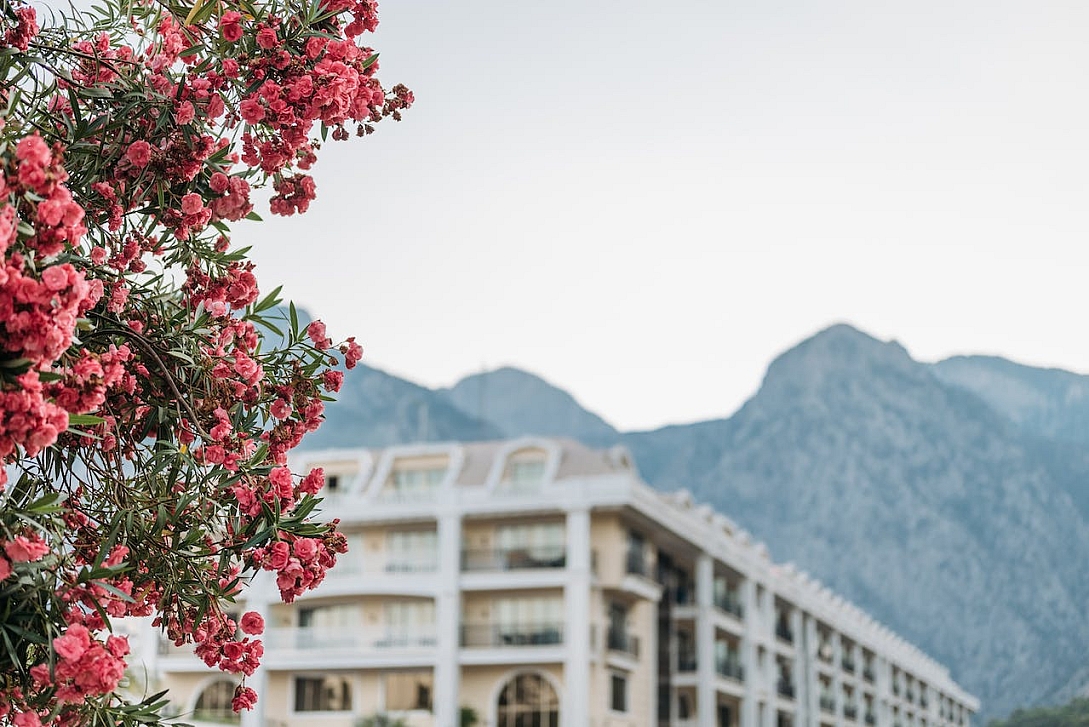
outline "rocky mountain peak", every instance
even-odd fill
[[[585,409],[568,393],[532,373],[512,367],[504,367],[491,371],[483,372],[466,377],[444,393],[455,406],[477,418],[495,424],[509,437],[533,434],[547,436],[570,436],[595,446],[613,445],[620,440],[619,432],[599,416]]]
[[[771,415],[784,411],[810,413],[851,409],[854,404],[880,401],[897,409],[905,406],[912,407],[914,401],[935,396],[937,383],[925,366],[915,362],[900,343],[881,341],[846,324],[838,324],[819,332],[777,357],[769,366],[760,389],[754,398]],[[752,399],[738,414],[743,421],[754,407]]]

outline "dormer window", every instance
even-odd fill
[[[449,466],[446,457],[429,457],[417,459],[395,461],[381,494],[382,499],[399,500],[410,500],[425,499],[433,494],[444,480]]]
[[[353,482],[357,479],[360,473],[360,462],[351,460],[328,461],[314,462],[308,464],[320,466],[324,471],[321,495],[325,496],[342,495],[350,490]]]
[[[539,449],[527,449],[512,453],[507,460],[502,480],[502,485],[516,489],[527,488],[540,484],[544,480],[546,461],[546,452]]]

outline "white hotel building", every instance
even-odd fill
[[[642,482],[623,448],[595,451],[569,440],[529,438],[511,441],[303,453],[292,465],[296,471],[323,465],[327,476],[325,513],[340,518],[351,548],[319,588],[289,605],[280,603],[271,582],[255,582],[245,608],[263,611],[267,625],[263,666],[249,682],[262,695],[258,709],[242,717],[242,725],[277,727],[351,727],[364,718],[383,712],[413,727],[460,727],[460,709],[471,708],[481,727],[964,727],[979,703],[954,682],[946,669],[805,574],[770,561],[766,550],[724,516],[680,493],[661,494]],[[167,646],[150,663],[185,720],[230,723],[229,702],[235,683],[203,666],[192,654]]]

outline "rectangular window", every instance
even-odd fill
[[[566,540],[565,527],[562,522],[549,523],[519,524],[497,527],[496,538],[498,548],[507,568],[532,567],[540,568],[549,567],[563,567],[565,562]]]
[[[420,646],[433,645],[435,641],[435,607],[433,601],[390,601],[385,604],[385,624],[386,632],[379,643],[384,646]]]
[[[347,553],[338,556],[336,568],[327,572],[327,578],[341,578],[355,576],[361,573],[364,569],[364,539],[362,533],[345,533],[348,547]]]
[[[358,606],[352,605],[331,606],[303,608],[298,609],[298,629],[295,633],[296,648],[305,649],[320,649],[344,644],[345,634],[354,634],[360,629],[362,622],[361,612]]]
[[[434,626],[435,618],[435,612],[434,601],[390,601],[385,604],[385,615],[387,628],[403,631],[410,631]]]
[[[395,468],[391,473],[390,477],[382,491],[380,498],[394,500],[410,500],[425,499],[435,491],[445,478],[448,467],[444,465],[438,467],[428,466]]]
[[[645,541],[641,534],[631,531],[628,535],[627,568],[627,572],[632,574],[645,576],[649,575],[646,560]]]
[[[390,572],[404,572],[433,571],[437,566],[437,532],[432,531],[390,531],[387,536],[387,555],[385,571]]]
[[[539,488],[545,477],[547,454],[544,450],[536,449],[524,449],[509,455],[506,462],[500,483],[501,488],[512,492],[525,491],[531,491]]]
[[[432,710],[433,675],[431,671],[390,671],[385,674],[386,708],[391,711]]]
[[[542,459],[537,461],[512,461],[509,465],[508,471],[509,473],[508,481],[511,486],[526,486],[540,483],[544,479],[545,463]]]
[[[557,624],[562,621],[564,605],[562,598],[552,597],[522,598],[499,599],[496,603],[496,610],[499,623],[512,625],[523,624],[527,625],[536,624]]]
[[[344,678],[333,676],[323,677],[295,677],[295,712],[316,712],[351,711],[351,690],[349,682]]]
[[[627,677],[616,673],[611,676],[611,687],[610,704],[612,711],[619,712],[628,712],[627,699]]]
[[[334,606],[327,606],[303,608],[298,609],[299,623],[300,628],[314,628],[347,629],[358,628],[361,622],[360,609],[355,605],[338,605]]]
[[[564,603],[562,598],[517,598],[496,600],[494,609],[498,640],[500,645],[549,645],[562,643],[562,627],[564,612]]]

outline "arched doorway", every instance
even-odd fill
[[[191,718],[195,721],[235,724],[240,723],[240,715],[232,710],[232,701],[237,685],[234,681],[223,679],[216,679],[202,689],[195,703]]]
[[[523,673],[515,676],[504,685],[498,696],[496,727],[559,727],[559,698],[551,683],[543,675],[532,673]]]

